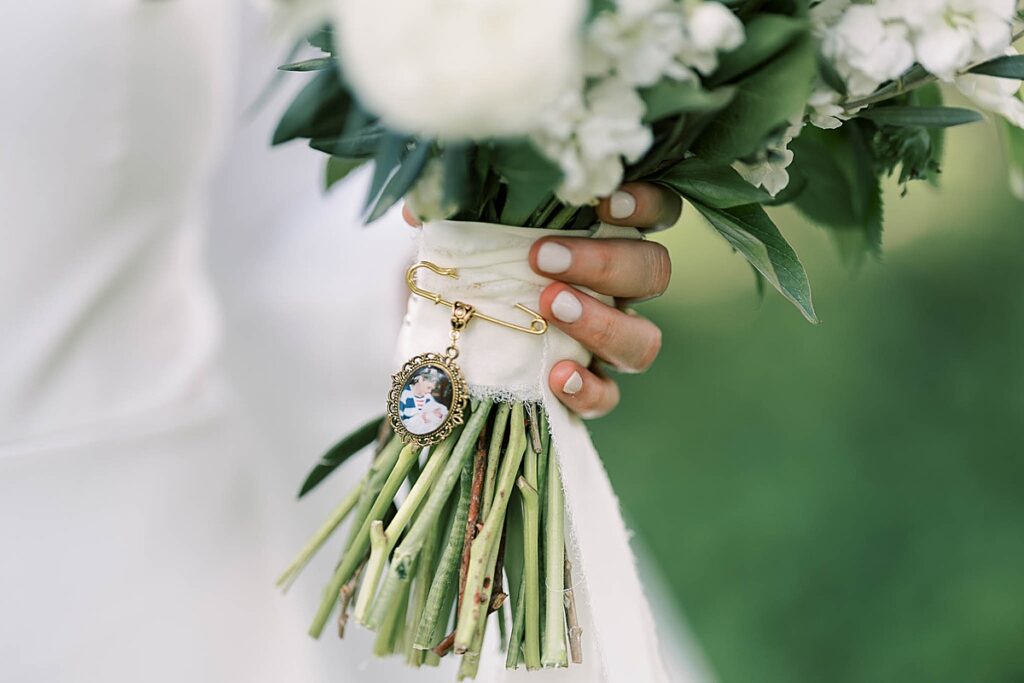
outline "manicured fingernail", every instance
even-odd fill
[[[611,195],[609,203],[609,209],[611,217],[617,219],[626,219],[633,215],[636,209],[636,200],[633,195],[625,191],[617,190]]]
[[[551,305],[551,310],[554,316],[559,320],[566,323],[575,323],[581,316],[583,311],[581,303],[578,298],[565,289],[556,295]]]
[[[543,243],[538,250],[537,255],[537,265],[540,270],[547,273],[562,273],[568,270],[572,262],[572,251],[560,243],[547,241]]]
[[[581,376],[578,371],[574,371],[566,381],[563,387],[563,392],[570,395],[574,395],[582,389],[583,381]]]

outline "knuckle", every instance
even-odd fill
[[[667,290],[671,280],[672,268],[671,259],[667,248],[660,244],[652,243],[655,247],[647,251],[647,270],[653,295],[659,296]]]
[[[610,250],[606,244],[593,244],[591,260],[592,278],[595,283],[606,283],[612,280],[615,275],[615,261]]]
[[[603,351],[605,351],[613,345],[618,334],[618,326],[614,316],[605,314],[600,316],[598,320],[593,323],[590,333],[591,348],[601,356]]]

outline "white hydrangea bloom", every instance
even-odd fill
[[[822,43],[823,52],[846,82],[849,95],[854,97],[871,93],[882,83],[898,77],[913,65],[915,60],[908,27],[900,22],[885,22],[876,5],[853,5],[840,15],[835,24],[826,30]]]
[[[816,88],[812,93],[808,101],[808,118],[813,125],[822,129],[832,129],[839,128],[852,114],[845,111],[844,107],[839,104],[841,96],[829,87],[823,85]]]
[[[601,81],[581,95],[579,90],[567,92],[548,113],[542,126],[531,138],[544,154],[558,164],[563,174],[563,181],[557,192],[559,198],[570,204],[583,205],[593,202],[597,197],[609,195],[621,183],[623,172],[623,158],[630,163],[638,160],[651,145],[652,132],[643,124],[644,104],[634,88],[620,78],[611,77]]]
[[[683,9],[685,17],[686,38],[678,57],[684,65],[692,67],[702,74],[707,75],[714,71],[718,63],[718,52],[736,49],[744,42],[744,25],[733,12],[719,2],[708,1],[704,2],[684,2]]]
[[[666,1],[635,4],[631,1],[620,4],[617,11],[600,13],[591,23],[587,31],[585,69],[586,75],[599,77],[613,74],[638,87],[652,86],[665,76],[680,81],[692,81],[697,79],[696,71],[706,75],[714,70],[718,62],[718,52],[734,49],[742,43],[744,36],[743,25],[733,12],[718,2],[688,1],[682,4]]]
[[[412,3],[402,0],[332,0],[334,21],[346,78],[359,97],[390,126],[403,131],[447,138],[486,137],[527,134],[554,100],[580,80],[580,37],[585,8],[584,0],[428,0]]]
[[[915,62],[944,81],[951,82],[957,74],[973,64],[998,56],[1009,46],[1011,38],[1011,22],[1016,13],[1015,0],[877,0],[855,4],[842,0],[825,0],[812,8],[812,21],[823,38],[823,52],[847,83],[849,94],[854,97],[868,94],[884,82],[898,77]]]
[[[981,108],[1002,116],[1015,126],[1024,128],[1024,101],[1020,100],[1021,81],[971,74],[965,74],[955,78],[955,83],[959,90]]]
[[[801,132],[803,125],[802,117],[796,117],[777,139],[771,141],[751,159],[741,160],[734,163],[733,167],[747,182],[756,187],[763,187],[773,198],[789,185],[790,178],[788,169],[794,158],[794,153],[787,147]]]

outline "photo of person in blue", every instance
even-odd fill
[[[413,435],[420,436],[432,433],[441,427],[447,419],[452,399],[452,389],[450,379],[445,371],[437,366],[427,365],[414,372],[401,393],[399,405],[401,420],[406,429]]]

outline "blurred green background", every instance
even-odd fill
[[[676,274],[669,295],[641,308],[665,330],[662,357],[647,375],[622,377],[624,403],[613,415],[592,426],[631,525],[661,568],[689,626],[721,683],[1024,682],[1024,228],[1021,205],[1010,196],[995,126],[979,124],[951,131],[941,191],[913,183],[905,199],[894,186],[887,193],[885,254],[854,272],[842,265],[826,234],[786,209],[773,213],[808,269],[822,325],[812,326],[772,290],[759,302],[750,270],[691,211],[677,227],[660,237],[672,250]]]

